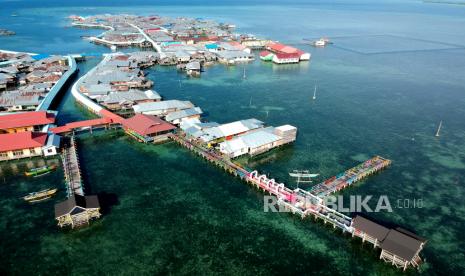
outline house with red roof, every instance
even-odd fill
[[[273,56],[272,61],[275,63],[280,64],[299,63],[300,59],[300,54],[298,53],[277,53]]]
[[[49,135],[46,133],[25,131],[27,132],[21,132],[4,134],[0,134],[0,161],[10,160],[30,157],[39,156],[47,156],[57,154],[57,149],[59,146],[60,141],[59,136],[53,135]]]
[[[265,48],[269,51],[270,51],[276,54],[273,58],[273,62],[280,64],[291,63],[297,63],[300,61],[305,60],[309,60],[311,56],[310,53],[306,53],[299,49],[286,45],[276,42],[272,42],[268,44],[267,44]],[[295,61],[295,60],[298,55],[297,61]]]
[[[121,120],[121,123],[125,132],[139,141],[146,143],[150,142],[159,141],[167,138],[166,134],[173,132],[176,128],[175,126],[153,115],[139,114],[139,113],[134,116],[128,119]]]
[[[23,132],[28,131],[40,131],[44,126],[55,123],[56,118],[55,113],[51,112],[43,111],[32,111],[34,112],[14,113],[0,116],[0,134],[11,133]]]

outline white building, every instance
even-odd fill
[[[236,137],[231,140],[223,142],[219,144],[220,151],[225,154],[232,158],[234,158],[245,154],[254,155],[260,154],[280,145],[279,141],[280,142],[283,138],[273,133],[273,127],[255,131]]]
[[[55,134],[50,134],[48,136],[46,144],[42,147],[42,151],[44,156],[50,156],[57,155],[59,152],[60,145],[61,141],[61,137]]]
[[[184,120],[197,118],[198,119],[203,112],[202,111],[199,107],[194,107],[196,108],[191,108],[172,112],[166,115],[165,120],[173,124],[177,125],[181,123]]]
[[[194,106],[190,101],[168,100],[169,101],[151,102],[140,103],[133,106],[134,113],[139,113],[151,115],[161,116],[165,116],[170,113],[186,109],[193,108]]]

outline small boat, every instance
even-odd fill
[[[329,44],[331,44],[330,40],[327,38],[319,38],[321,39],[312,42],[312,45],[316,47],[324,47]]]
[[[55,189],[46,189],[41,191],[30,193],[26,196],[23,197],[24,200],[30,202],[30,203],[42,201],[51,198],[57,191],[56,187]]]
[[[442,125],[442,119],[440,122],[436,133],[435,136],[438,137],[440,136],[440,132]]]
[[[114,45],[113,44],[110,48],[112,52],[116,52],[117,48],[118,47]]]
[[[315,84],[313,98],[311,99],[316,100],[316,97],[317,87]]]
[[[25,176],[31,176],[35,177],[44,175],[49,173],[57,168],[57,166],[55,165],[51,165],[49,166],[45,166],[37,168],[34,168],[26,172],[25,171]]]
[[[298,171],[300,170],[295,170],[291,173],[288,174],[292,177],[313,178],[319,176],[319,174],[312,174],[307,170]]]

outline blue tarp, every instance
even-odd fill
[[[46,54],[36,54],[38,55],[33,55],[32,58],[36,60],[39,60],[50,57],[50,55]]]
[[[205,47],[207,49],[217,49],[218,47],[218,45],[213,43],[211,44],[206,44]]]

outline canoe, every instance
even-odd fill
[[[58,167],[55,165],[51,165],[49,166],[45,166],[37,168],[34,168],[26,172],[25,173],[26,176],[31,176],[35,177],[47,174],[56,169]]]
[[[57,190],[58,189],[47,189],[40,191],[31,193],[23,197],[24,200],[30,202],[30,203],[42,201],[50,198],[51,197],[56,194]]]

